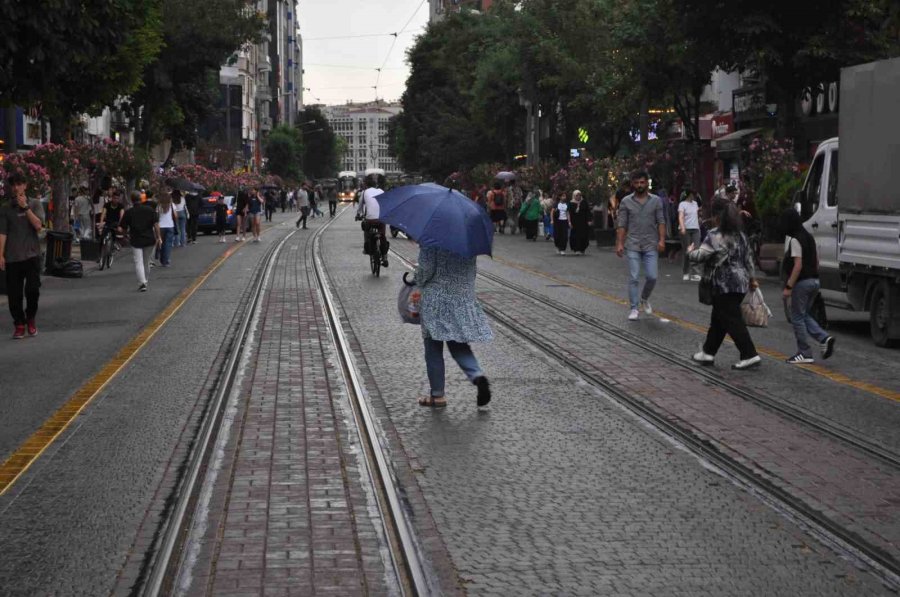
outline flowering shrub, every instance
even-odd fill
[[[801,170],[799,165],[794,156],[792,141],[757,137],[752,140],[744,153],[744,165],[741,172],[741,193],[747,193],[748,198],[753,198],[760,188],[765,178],[769,175],[775,173],[789,173],[799,178]]]
[[[29,196],[35,196],[42,195],[48,191],[50,184],[50,175],[47,169],[36,163],[28,161],[25,155],[19,154],[10,154],[6,158],[2,163],[3,179],[14,173],[24,176],[27,182],[27,192]],[[0,197],[4,197],[9,193],[5,184],[0,186]]]
[[[77,174],[80,170],[80,161],[76,154],[66,146],[50,143],[46,143],[38,146],[24,156],[28,162],[42,166],[47,172],[52,179],[66,178]]]

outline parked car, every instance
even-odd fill
[[[198,230],[206,234],[210,234],[216,231],[215,220],[215,207],[217,200],[217,196],[209,196],[203,198],[201,202],[200,213],[198,221]],[[234,210],[234,204],[235,198],[232,196],[224,196],[225,203],[228,207],[228,212],[226,223],[226,230],[232,232],[236,232],[237,225]]]

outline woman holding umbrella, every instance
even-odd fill
[[[420,315],[430,393],[418,399],[418,405],[437,408],[446,407],[443,350],[445,342],[451,355],[477,389],[477,406],[487,405],[491,398],[490,385],[470,347],[470,343],[491,341],[493,334],[475,295],[476,257],[480,254],[490,254],[494,230],[491,221],[480,207],[459,192],[432,184],[398,187],[379,196],[380,220],[400,229],[418,241],[420,249],[415,281],[421,292]],[[431,214],[427,219],[422,217],[423,213]]]

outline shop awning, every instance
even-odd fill
[[[717,154],[739,152],[744,141],[762,130],[761,128],[751,128],[749,129],[742,129],[716,139],[714,143]]]

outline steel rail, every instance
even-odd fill
[[[900,561],[885,550],[871,543],[849,529],[831,519],[734,458],[722,452],[713,443],[699,437],[689,428],[669,419],[649,405],[573,362],[560,358],[556,348],[542,339],[539,332],[528,333],[520,323],[484,303],[482,309],[512,333],[539,349],[548,357],[603,391],[623,407],[719,470],[722,474],[741,486],[750,490],[768,504],[810,532],[825,544],[846,557],[868,568],[886,584],[894,588],[900,588]],[[413,262],[394,250],[395,255],[409,267],[413,267]]]
[[[900,455],[860,436],[848,428],[837,425],[807,410],[788,404],[776,398],[742,388],[727,381],[707,367],[700,366],[685,359],[671,355],[658,345],[569,306],[490,273],[479,271],[479,276],[512,291],[567,315],[580,323],[584,323],[604,333],[643,349],[664,360],[707,380],[711,384],[747,401],[755,403],[861,451],[895,468],[900,469]]]
[[[144,597],[154,597],[172,594],[172,586],[177,574],[183,542],[188,533],[193,517],[193,505],[202,486],[203,474],[215,445],[227,401],[238,373],[241,357],[249,348],[247,341],[250,335],[253,315],[265,295],[265,288],[278,254],[286,242],[297,231],[292,231],[269,248],[263,259],[266,266],[257,273],[248,299],[212,400],[206,410],[199,435],[192,445],[187,468],[178,488],[172,514],[168,517],[161,539],[150,563],[148,577],[140,592]]]
[[[405,595],[421,596],[438,595],[440,591],[426,562],[424,553],[417,540],[408,510],[404,505],[398,483],[386,451],[380,440],[379,425],[367,398],[367,394],[358,369],[355,365],[351,346],[341,323],[340,313],[333,299],[321,250],[321,235],[333,221],[315,231],[313,250],[314,270],[323,303],[323,309],[341,363],[341,367],[347,386],[360,440],[372,465],[368,467],[376,492],[377,499],[401,589]]]

